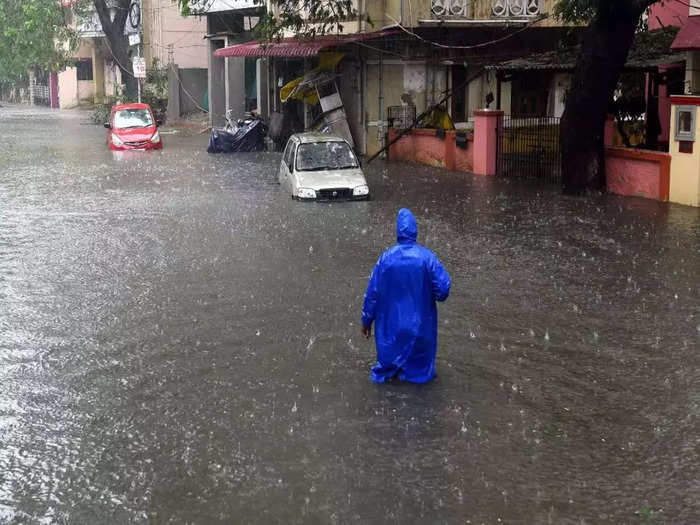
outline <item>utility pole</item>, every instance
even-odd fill
[[[137,78],[138,102],[141,103],[141,77]],[[139,43],[138,48],[138,54],[139,60],[141,57],[141,43]]]

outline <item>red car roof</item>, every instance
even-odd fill
[[[113,106],[112,111],[114,111],[124,109],[151,109],[149,105],[144,103],[127,103],[125,104],[120,104]]]

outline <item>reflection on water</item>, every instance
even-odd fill
[[[4,109],[0,116],[0,521],[59,523],[234,523],[414,523],[630,523],[651,512],[660,523],[691,523],[700,515],[698,449],[700,320],[698,282],[700,235],[697,209],[608,196],[577,199],[560,196],[556,188],[449,173],[418,166],[374,164],[365,169],[375,197],[370,202],[310,204],[294,202],[276,185],[277,154],[207,155],[204,135],[167,134],[163,151],[116,157],[105,148],[103,128],[83,124],[81,114]],[[359,337],[359,311],[368,273],[381,251],[393,242],[395,213],[402,206],[413,208],[419,223],[419,240],[435,250],[453,275],[453,294],[441,308],[438,377],[432,384],[379,387],[368,382],[374,347]]]

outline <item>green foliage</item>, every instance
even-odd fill
[[[596,16],[602,19],[609,19],[614,20],[615,18],[624,17],[630,13],[635,13],[647,8],[659,0],[559,0],[555,6],[554,11],[555,16],[568,23],[578,24],[583,23],[587,23]],[[660,3],[664,4],[664,0],[660,0]]]
[[[271,41],[280,39],[285,31],[289,31],[298,37],[307,38],[339,32],[343,30],[343,25],[349,21],[358,20],[359,15],[352,0],[271,0],[272,10],[265,11],[266,0],[255,0],[260,7],[260,23],[255,27],[258,38],[265,41]],[[183,15],[202,13],[202,5],[206,6],[206,0],[172,0],[176,1]]]
[[[351,0],[299,0],[295,1],[273,0],[273,9],[265,14],[256,30],[261,38],[268,41],[280,38],[285,30],[291,31],[294,35],[312,38],[316,36],[334,33],[342,31],[344,23],[351,20],[357,20],[358,14]]]
[[[0,82],[12,82],[25,79],[29,68],[36,68],[45,71],[59,71],[66,59],[77,46],[77,37],[67,24],[59,1],[53,0],[1,0],[0,5]]]
[[[111,112],[112,103],[96,104],[93,111],[90,117],[91,122],[98,125],[101,125],[109,121]]]
[[[162,67],[158,60],[154,59],[152,65],[147,72],[147,76],[142,91],[142,102],[149,104],[158,118],[166,113],[168,101],[168,71],[166,67]]]

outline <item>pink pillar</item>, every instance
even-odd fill
[[[474,133],[474,150],[473,157],[474,173],[481,175],[495,175],[497,171],[498,142],[501,135],[500,131],[502,127],[504,112],[499,110],[476,110],[474,113],[475,118]]]
[[[615,130],[615,116],[611,114],[608,114],[606,119],[604,131],[604,146],[614,146]]]
[[[50,102],[51,108],[58,109],[59,107],[58,79],[57,73],[50,73],[49,79],[50,97]]]

